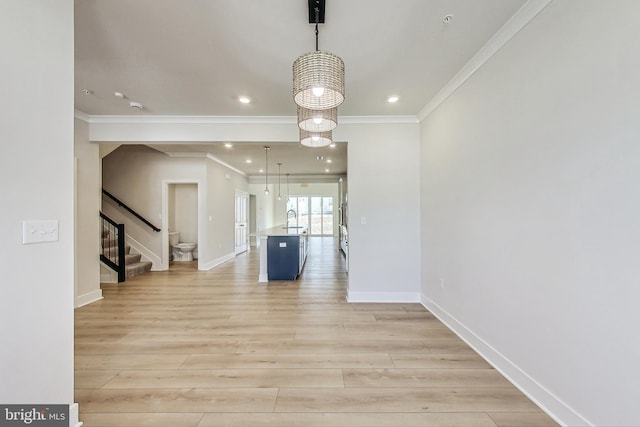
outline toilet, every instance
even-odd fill
[[[180,232],[169,232],[169,236],[170,252],[173,261],[193,261],[194,257],[193,253],[197,246],[197,243],[190,243],[180,242]]]

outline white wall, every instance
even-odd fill
[[[103,159],[103,185],[105,189],[130,207],[157,227],[162,229],[163,217],[163,186],[165,181],[183,183],[199,183],[206,186],[206,170],[204,159],[170,158],[164,154],[145,146],[123,145]],[[149,227],[119,207],[106,196],[103,200],[103,211],[114,220],[125,225],[126,233],[132,236],[146,248],[159,257],[168,252],[168,241],[165,249],[162,233],[155,232]],[[199,256],[206,260],[206,251],[199,251]],[[206,206],[205,199],[202,206]]]
[[[75,217],[76,224],[75,233],[75,307],[80,306],[102,298],[102,292],[100,288],[100,265],[99,261],[100,247],[100,240],[99,236],[100,222],[99,214],[101,203],[101,162],[99,150],[99,146],[89,141],[89,126],[86,122],[76,119],[74,140],[76,165],[76,182]]]
[[[349,216],[349,301],[378,301],[383,302],[400,301],[419,301],[420,255],[419,171],[420,159],[419,124],[374,124],[342,125],[334,131],[336,140],[348,140],[348,171],[349,183],[348,194]]]
[[[207,198],[208,202],[207,213],[207,234],[209,254],[210,259],[222,261],[235,253],[235,190],[246,192],[250,188],[246,177],[212,160],[207,159]]]
[[[336,141],[348,141],[349,207],[350,258],[349,263],[349,300],[354,301],[419,301],[420,289],[420,216],[419,212],[420,148],[420,129],[417,121],[404,118],[390,118],[384,124],[374,119],[365,124],[343,119],[334,133]],[[246,141],[271,142],[294,141],[299,137],[295,120],[270,120],[262,118],[233,124],[222,124],[215,120],[184,120],[167,118],[166,124],[140,117],[138,122],[118,123],[111,119],[102,120],[93,116],[89,134],[92,141],[107,142],[205,142],[210,140],[237,142]],[[264,185],[251,184],[249,192],[256,195],[257,206],[264,210],[257,212],[257,230],[276,225],[272,197],[264,198]],[[361,215],[367,218],[367,225],[360,224]],[[371,262],[381,259],[385,262]]]
[[[235,190],[248,191],[248,183],[246,177],[221,165],[215,161],[205,158],[170,157],[148,147],[135,145],[123,145],[103,159],[104,187],[158,227],[162,228],[163,218],[163,185],[167,187],[167,203],[171,200],[169,188],[174,184],[178,187],[183,184],[198,183],[197,239],[191,241],[198,242],[198,260],[200,269],[209,269],[234,252],[234,234]],[[103,210],[116,221],[125,223],[127,232],[155,254],[159,256],[166,250],[162,233],[156,233],[105,198],[103,204]],[[186,231],[182,237],[182,230],[178,229],[178,223],[170,224],[167,217],[167,225],[175,226],[181,233],[181,240],[186,241],[194,230]],[[178,199],[176,191],[175,198],[176,203]]]
[[[257,231],[259,231],[271,228],[279,224],[277,221],[275,214],[276,208],[275,209],[277,194],[277,192],[274,197],[274,187],[272,183],[265,186],[269,189],[270,195],[264,195],[265,184],[259,184],[249,183],[249,193],[256,196],[256,223]]]
[[[180,231],[180,241],[192,243],[198,242],[198,186],[195,184],[174,184],[169,186],[173,191],[173,211],[170,210],[170,219],[173,223],[173,231]]]
[[[0,275],[2,282],[0,289],[0,361],[0,402],[8,404],[46,403],[55,404],[73,403],[74,211],[74,159],[73,1],[40,1],[7,0],[2,2],[0,17],[0,47],[2,62],[0,131],[3,142],[3,154],[0,158],[0,177],[2,200],[0,204],[0,234],[4,236],[0,251]],[[22,220],[59,220],[59,238],[56,242],[22,245]]]
[[[446,321],[557,418],[567,425],[640,426],[640,366],[640,341],[638,337],[640,289],[638,285],[640,242],[640,53],[633,41],[640,40],[640,1],[554,1],[422,123],[421,163],[422,289],[425,304]],[[352,223],[360,215],[352,210]]]

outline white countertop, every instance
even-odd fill
[[[258,236],[296,236],[303,235],[307,233],[307,227],[287,227],[283,224],[269,229],[262,230],[257,233]]]

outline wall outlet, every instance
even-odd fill
[[[440,283],[441,289],[444,289],[445,287],[445,282],[444,278],[440,278]]]

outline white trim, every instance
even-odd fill
[[[433,301],[422,294],[421,304],[434,315],[452,331],[464,341],[530,399],[561,425],[580,426],[595,426],[551,392],[506,357]]]
[[[348,291],[347,300],[350,303],[361,303],[365,302],[384,303],[415,303],[420,302],[420,297],[419,293],[407,292],[358,292]]]
[[[233,253],[229,253],[231,254],[228,254],[213,260],[206,263],[200,264],[199,262],[198,269],[199,270],[204,271],[213,269],[215,267],[226,262],[231,260],[235,258],[236,255]]]
[[[206,158],[208,154],[209,153],[203,152],[181,152],[165,151],[160,152],[170,157],[179,158]]]
[[[88,123],[95,124],[252,124],[295,125],[297,122],[297,116],[188,116],[166,115],[89,115],[81,111],[75,110],[76,117]],[[416,115],[373,115],[371,116],[339,116],[340,123],[347,124],[416,124],[420,121]]]
[[[79,416],[79,407],[78,403],[73,403],[69,405],[69,426],[72,427],[80,427],[84,424],[78,420]]]
[[[102,290],[100,289],[78,296],[77,295],[75,309],[89,304],[99,300],[103,299]]]
[[[74,110],[74,117],[78,119],[87,123],[90,123],[90,116],[87,114],[79,110]]]
[[[248,175],[244,172],[232,166],[218,158],[210,153],[207,153],[206,157],[211,160],[216,162],[225,167],[243,176],[248,177]]]
[[[328,173],[324,174],[308,175],[300,175],[290,176],[290,184],[299,183],[329,183],[336,184],[340,178],[346,177],[345,173],[338,173],[334,174]],[[248,175],[249,184],[262,184],[264,187],[265,179],[264,173],[260,175]],[[271,186],[277,184],[277,174],[274,178],[270,176],[268,181]]]
[[[441,104],[461,86],[485,63],[506,44],[536,16],[552,1],[550,0],[528,0],[493,36],[454,76],[420,111],[417,116],[420,123],[424,120]]]
[[[414,115],[408,115],[404,116],[400,115],[376,116],[339,116],[339,123],[342,124],[418,124],[419,122],[418,117]]]
[[[214,161],[229,169],[246,177],[247,175],[246,173],[236,168],[221,160],[215,156],[210,153],[206,152],[195,152],[163,151],[164,154],[170,157],[175,158],[206,158],[210,160]]]
[[[161,258],[151,250],[138,241],[128,234],[125,233],[125,244],[130,246],[134,250],[152,263],[152,271],[162,271],[162,262]]]
[[[89,122],[103,124],[296,124],[296,117],[292,116],[188,116],[166,115],[147,115],[143,116],[137,115],[89,115]]]

